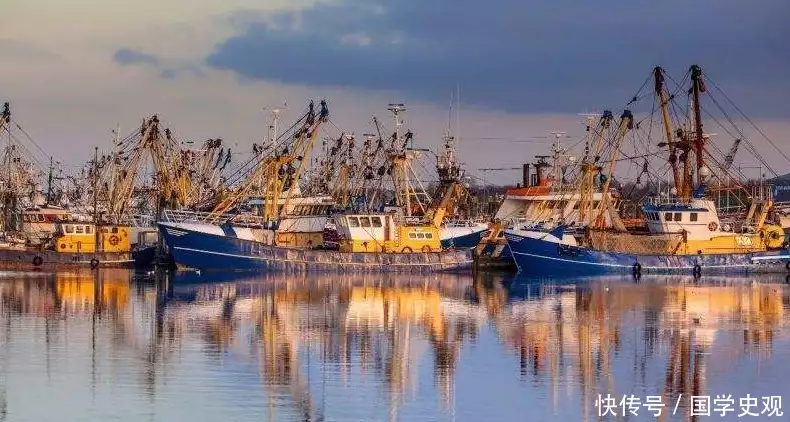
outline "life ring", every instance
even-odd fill
[[[716,231],[717,227],[718,229],[718,224],[714,221],[713,221],[709,223],[708,226],[709,231]]]
[[[91,259],[90,264],[90,268],[93,269],[97,269],[99,265],[100,261],[94,258],[95,259]]]
[[[118,245],[118,244],[120,241],[119,237],[116,235],[112,235],[109,237],[109,241],[110,245],[114,246]]]
[[[412,253],[413,251],[411,247],[406,246],[400,251],[403,253]]]
[[[39,256],[35,256],[32,261],[33,265],[37,267],[42,265],[43,263],[43,258]]]
[[[427,245],[424,245],[421,250],[423,251],[421,252],[427,253],[431,252],[431,247]]]

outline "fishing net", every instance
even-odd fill
[[[641,255],[660,255],[673,254],[679,247],[683,239],[683,234],[637,235],[627,233],[621,233],[602,231],[590,231],[588,234],[588,239],[592,248],[603,251]]]

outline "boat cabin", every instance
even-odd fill
[[[582,201],[582,196],[579,192],[567,190],[561,191],[535,191],[530,188],[517,188],[508,190],[502,203],[494,216],[495,220],[504,221],[516,225],[525,223],[542,222],[562,223],[583,226],[587,226],[599,213],[590,213],[583,219],[580,214],[580,208]],[[597,209],[604,197],[603,193],[595,192],[590,199],[590,209]],[[615,194],[609,194],[613,209],[617,207],[619,199]],[[609,216],[604,215],[605,224],[608,228],[612,225]]]
[[[128,226],[110,225],[101,225],[97,236],[95,224],[90,223],[76,222],[58,223],[54,239],[55,250],[59,252],[70,253],[90,253],[102,251],[105,252],[129,252],[131,248],[130,228]],[[97,237],[99,242],[99,247],[97,251],[96,243]]]
[[[727,224],[722,226],[712,200],[696,199],[688,204],[647,204],[643,206],[643,211],[648,228],[651,233],[686,233],[688,240],[707,240],[713,237],[732,232],[732,228]]]
[[[36,207],[26,209],[21,212],[21,227],[29,245],[40,245],[51,239],[55,232],[58,223],[77,219],[82,216],[70,213],[69,211],[58,207]]]
[[[440,251],[441,249],[439,229],[431,225],[407,225],[400,223],[401,219],[395,213],[378,213],[376,214],[362,214],[340,215],[335,217],[338,234],[340,238],[340,250],[348,252],[392,252],[402,253]]]

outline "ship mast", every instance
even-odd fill
[[[625,137],[628,131],[633,128],[633,114],[628,110],[624,110],[621,116],[618,131],[611,145],[611,153],[607,175],[602,190],[603,195],[599,204],[599,209],[595,223],[596,228],[602,228],[604,225],[604,213],[610,211],[610,195],[608,194],[612,179],[617,156],[621,142]]]
[[[410,165],[409,161],[412,157],[409,153],[413,143],[411,132],[407,132],[402,142],[400,133],[403,122],[399,115],[407,110],[403,104],[389,104],[388,109],[393,114],[394,126],[394,131],[392,136],[390,145],[392,157],[392,176],[396,194],[396,200],[399,206],[404,207],[405,216],[412,217],[412,201],[413,189],[409,179]],[[418,198],[415,197],[420,207],[423,207]]]
[[[555,185],[558,190],[562,189],[564,182],[564,170],[560,160],[565,157],[565,149],[561,146],[560,139],[566,135],[566,132],[556,131],[552,131],[551,135],[555,138],[552,147],[552,154],[554,177],[554,181]]]
[[[690,195],[687,194],[686,184],[681,178],[680,172],[677,163],[678,159],[676,151],[676,146],[673,140],[672,125],[668,109],[669,98],[665,87],[664,70],[659,66],[654,67],[655,87],[655,91],[659,98],[667,146],[669,151],[669,161],[672,170],[674,186],[677,191],[679,196],[685,200],[689,199]]]
[[[589,218],[593,212],[593,196],[595,188],[594,178],[596,173],[600,171],[601,167],[598,163],[602,149],[604,132],[608,130],[614,118],[611,111],[605,110],[600,116],[598,125],[593,125],[595,115],[587,115],[587,130],[585,150],[584,156],[581,163],[580,188],[579,220],[585,223],[589,223]]]
[[[701,116],[700,99],[700,93],[705,91],[705,86],[702,77],[702,69],[697,65],[692,65],[690,69],[691,75],[692,87],[691,91],[693,102],[694,128],[695,131],[694,146],[696,157],[696,173],[698,185],[702,183],[703,176],[702,171],[704,164],[703,151],[704,153],[704,141],[703,128]]]
[[[100,240],[100,225],[98,207],[98,173],[99,169],[98,156],[98,146],[96,146],[94,151],[93,168],[93,178],[92,182],[93,198],[93,212],[94,234],[94,241],[95,243],[94,252],[101,252],[102,246]]]
[[[16,194],[12,192],[11,173],[11,164],[12,160],[11,153],[12,139],[10,129],[10,107],[8,102],[5,102],[3,108],[2,115],[0,115],[0,135],[4,127],[8,134],[8,140],[5,157],[7,166],[3,196],[3,218],[2,225],[4,230],[8,230],[10,228],[9,219],[9,207],[12,205],[11,196]]]

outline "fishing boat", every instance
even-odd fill
[[[456,159],[456,138],[451,135],[449,129],[443,138],[443,151],[437,158],[436,168],[440,184],[436,195],[438,202],[435,206],[443,206],[447,211],[447,218],[442,222],[439,235],[442,247],[447,248],[469,249],[477,246],[483,236],[490,226],[488,222],[470,218],[462,218],[451,209],[447,209],[449,205],[456,205],[470,195],[463,181],[465,172]]]
[[[643,210],[649,217],[650,235],[596,231],[588,231],[582,242],[577,241],[578,237],[566,234],[567,226],[560,225],[550,230],[535,228],[518,232],[506,229],[505,236],[520,272],[537,276],[577,276],[616,273],[685,273],[698,275],[704,273],[737,273],[790,272],[790,255],[780,226],[764,224],[757,229],[747,229],[737,232],[728,227],[720,225],[718,215],[710,200],[697,198],[688,204],[676,203],[644,206]]]
[[[50,243],[38,248],[28,247],[21,247],[5,249],[0,249],[0,268],[19,270],[27,269],[42,270],[53,270],[82,267],[87,268],[112,267],[121,268],[134,266],[134,260],[131,255],[130,239],[128,226],[109,225],[100,225],[97,230],[95,223],[88,223],[79,221],[57,223],[54,236]]]
[[[468,249],[475,248],[480,242],[483,236],[490,227],[489,223],[482,221],[478,221],[471,219],[454,219],[446,221],[441,227],[440,232],[441,244],[443,248],[453,248]]]
[[[593,192],[587,197],[583,197],[579,189],[579,176],[574,177],[569,170],[577,161],[576,157],[569,154],[559,141],[565,132],[553,132],[554,140],[552,147],[552,155],[538,155],[533,163],[523,165],[522,185],[507,189],[502,202],[496,212],[489,230],[485,232],[475,248],[476,256],[488,266],[505,266],[514,264],[513,257],[504,235],[506,229],[512,232],[527,235],[536,227],[554,227],[561,222],[567,225],[566,236],[583,231],[591,222],[592,218],[588,208],[595,207],[606,197],[616,205],[620,199],[615,189],[605,192]],[[588,115],[585,157],[594,152],[593,145],[601,138],[610,127],[611,114],[604,114],[596,126],[592,120],[592,115]],[[603,215],[603,224],[609,228],[613,223],[611,215]]]
[[[399,189],[397,193],[399,209],[406,210],[402,215],[344,212],[332,214],[325,212],[335,203],[329,198],[297,195],[303,170],[319,128],[329,117],[324,101],[317,113],[311,104],[307,111],[271,149],[271,155],[260,158],[246,175],[241,176],[235,188],[208,214],[165,211],[159,227],[177,267],[201,270],[256,270],[367,272],[429,272],[471,269],[472,261],[470,252],[441,250],[437,221],[443,221],[444,212],[434,214],[437,218],[427,221],[412,221],[410,213],[414,192],[409,189],[404,164],[411,154],[405,150],[406,143],[396,130],[392,144],[400,147],[388,149],[387,154],[393,159],[390,173]],[[336,224],[340,237],[337,251],[327,250],[319,243],[330,220]],[[240,214],[239,203],[252,196],[262,197],[258,212]],[[392,106],[396,114],[403,109]]]
[[[340,251],[280,247],[264,241],[262,224],[251,224],[247,227],[242,227],[231,217],[219,224],[207,224],[197,220],[167,221],[168,215],[166,211],[165,219],[159,222],[159,229],[179,269],[241,271],[292,271],[345,272],[433,272],[470,270],[473,263],[470,250],[458,250],[423,252],[422,248],[428,244],[423,231],[423,242],[416,241],[417,230],[409,231],[392,227],[393,232],[405,233],[408,239],[411,232],[415,237],[414,241],[401,245],[415,245],[420,253],[411,253],[407,250],[399,253],[386,252],[362,252],[360,248],[368,249],[366,244],[354,242],[356,248],[352,246]],[[438,250],[438,234],[430,231],[431,240],[435,241]],[[371,226],[374,216],[368,216]]]
[[[658,67],[654,69],[656,92],[660,100],[666,140],[658,145],[667,149],[674,185],[670,196],[660,196],[647,201],[641,207],[649,233],[645,234],[629,232],[623,227],[606,230],[599,222],[604,214],[617,215],[611,201],[605,199],[596,207],[590,207],[597,224],[591,225],[581,235],[567,236],[569,225],[560,223],[552,227],[531,227],[525,231],[505,230],[505,236],[520,272],[533,276],[574,276],[613,273],[631,273],[638,276],[644,273],[684,273],[698,276],[704,273],[755,273],[768,272],[785,273],[790,271],[790,256],[781,226],[768,221],[774,203],[770,186],[759,186],[749,193],[748,211],[737,222],[722,222],[711,192],[729,168],[722,165],[715,174],[705,161],[711,154],[706,147],[707,136],[702,131],[700,95],[705,90],[701,68],[693,65],[688,72],[692,85],[690,91],[690,124],[673,132],[667,109],[669,102],[662,69]],[[608,142],[611,152],[607,175],[612,175],[620,146],[628,131],[634,128],[632,112],[626,110],[621,116],[617,135]],[[603,167],[587,162],[582,164],[583,178],[588,180]],[[581,185],[582,196],[590,197],[592,185]],[[599,190],[608,191],[612,177],[606,177],[606,181]]]

